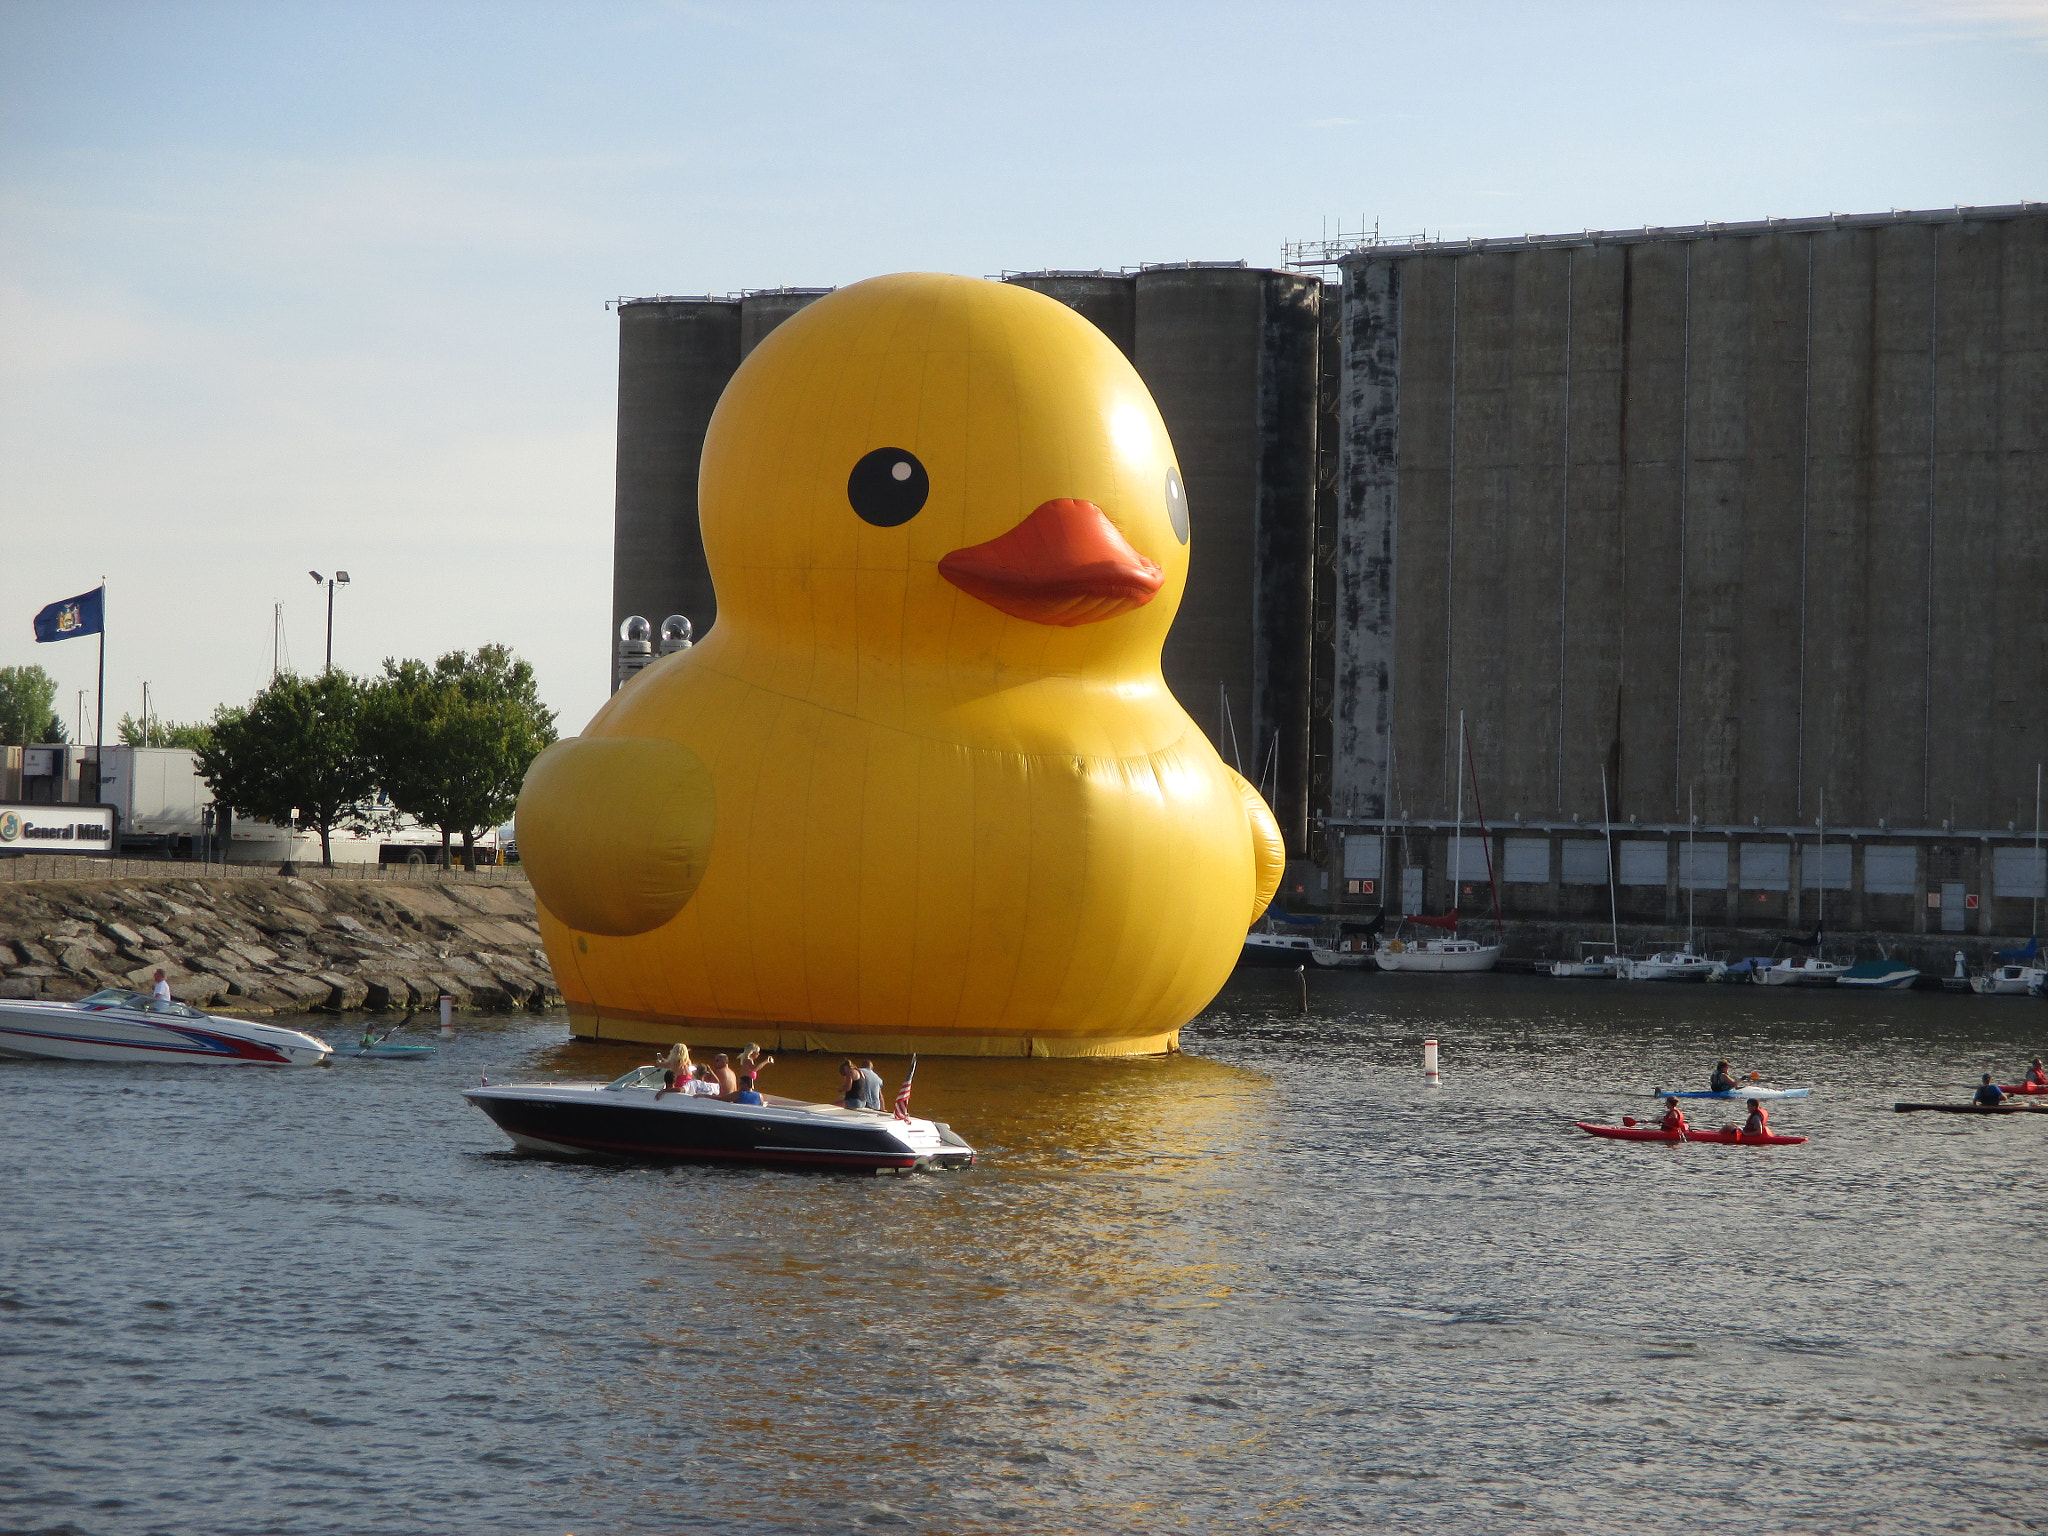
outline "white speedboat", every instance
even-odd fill
[[[1581,941],[1577,960],[1559,960],[1552,963],[1548,971],[1554,977],[1566,979],[1613,979],[1619,975],[1622,959],[1613,943],[1606,941]]]
[[[1978,995],[2041,995],[2044,977],[2048,977],[2048,970],[2017,964],[2003,964],[1984,974],[1970,978],[1970,989]]]
[[[643,1066],[608,1084],[484,1084],[463,1094],[523,1150],[559,1156],[760,1164],[867,1171],[946,1169],[972,1165],[976,1151],[943,1123],[765,1095],[758,1106],[662,1091],[662,1069]]]
[[[1817,955],[1788,956],[1770,966],[1758,968],[1752,979],[1759,984],[1769,986],[1794,985],[1833,985],[1850,969],[1848,965],[1823,959]]]
[[[0,1001],[0,1056],[100,1062],[144,1062],[164,1064],[311,1066],[324,1064],[332,1054],[327,1042],[294,1030],[250,1020],[209,1015],[174,1001],[158,1001],[142,993],[109,989],[75,1002],[39,1001]]]
[[[1622,979],[1641,981],[1703,981],[1713,974],[1719,962],[1693,953],[1688,945],[1682,949],[1659,951],[1647,957],[1623,957],[1619,963],[1619,974]]]

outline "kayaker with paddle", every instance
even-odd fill
[[[2002,1104],[2006,1096],[2000,1086],[1995,1083],[1991,1074],[1987,1073],[1982,1076],[1982,1083],[1973,1096],[1973,1103],[1988,1108],[1995,1108]]]
[[[1690,1128],[1675,1096],[1666,1098],[1666,1111],[1660,1122],[1660,1129],[1666,1132],[1684,1133]]]
[[[1717,1062],[1710,1079],[1710,1091],[1714,1093],[1730,1093],[1736,1090],[1743,1080],[1734,1076],[1728,1060],[1723,1059]],[[1756,1081],[1759,1073],[1752,1071],[1748,1076],[1747,1081]]]

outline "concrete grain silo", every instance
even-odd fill
[[[657,626],[672,612],[688,616],[700,638],[715,621],[716,609],[698,525],[697,474],[706,428],[719,396],[741,359],[742,304],[725,298],[665,298],[622,299],[617,306],[620,329],[612,634],[626,616],[638,614]]]
[[[1035,272],[1005,273],[1002,280],[1048,295],[1071,308],[1097,326],[1129,358],[1135,358],[1135,278],[1115,272],[1072,270],[1050,270]]]
[[[1269,794],[1291,853],[1304,850],[1308,831],[1310,636],[1316,511],[1320,279],[1234,263],[1192,263],[1143,267],[1136,280],[1136,365],[1157,402],[1179,455],[1193,531],[1187,591],[1164,650],[1164,676],[1184,706],[1210,732],[1223,756]]]
[[[777,289],[749,290],[741,298],[740,356],[744,358],[776,327],[832,290],[819,287],[786,287]]]
[[[1448,871],[1440,844],[1457,807],[1460,711],[1495,825],[1520,819],[1508,907],[1530,915],[1605,916],[1608,861],[1545,853],[1601,819],[1603,777],[1619,835],[1622,918],[2022,933],[2042,882],[2039,851],[2028,848],[2048,719],[2048,211],[2025,206],[1367,248],[1344,257],[1339,594],[1335,633],[1331,823],[1365,835],[1401,831],[1412,895],[1434,912],[1474,873]]]

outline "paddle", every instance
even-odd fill
[[[402,1018],[388,1030],[372,1039],[368,1030],[365,1031],[363,1041],[358,1048],[366,1050],[381,1045],[413,1018],[417,1010],[409,1008]]]

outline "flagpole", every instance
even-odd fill
[[[106,582],[104,576],[100,591],[101,605],[99,637],[98,678],[95,703],[95,750],[94,754],[95,776],[95,805],[104,804],[101,787],[101,768],[103,745],[106,612]]]

